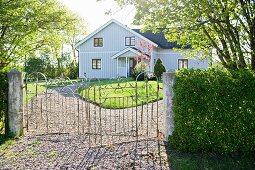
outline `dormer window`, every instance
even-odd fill
[[[94,47],[103,47],[103,38],[94,38]]]
[[[133,36],[131,37],[125,37],[125,46],[135,46],[135,37]]]

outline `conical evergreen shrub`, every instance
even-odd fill
[[[158,58],[154,66],[154,73],[160,80],[164,71],[165,73],[166,71],[166,70],[160,58]]]

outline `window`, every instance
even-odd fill
[[[188,68],[188,59],[178,59],[178,69],[184,68]]]
[[[92,69],[101,69],[101,59],[92,59]]]
[[[94,47],[103,47],[103,38],[94,38]]]
[[[125,46],[135,46],[135,37],[134,36],[132,37],[125,37]]]

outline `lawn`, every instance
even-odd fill
[[[89,88],[87,88],[79,89],[79,94],[83,97],[89,96],[88,99],[89,101],[101,106],[104,108],[109,108],[116,109],[127,108],[136,106],[137,101],[137,105],[141,105],[147,103],[155,102],[157,99],[157,82],[155,81],[148,81],[148,83],[144,82],[146,81],[141,81],[137,82],[137,89],[136,86],[136,81],[132,81],[131,79],[127,79],[119,83],[117,79],[114,80],[112,80],[109,82],[105,81],[101,82],[92,82],[92,83]],[[159,83],[159,87],[160,87],[158,95],[159,100],[163,98],[162,89],[162,83]],[[137,99],[139,100],[136,101],[136,93],[137,95]]]
[[[212,153],[187,153],[179,151],[169,146],[168,146],[167,150],[168,160],[170,168],[171,169],[177,170],[186,169],[192,170],[203,169],[211,170],[224,169],[254,169],[255,165],[255,159],[254,155],[244,155],[236,153],[234,154],[223,155]]]
[[[36,96],[36,92],[37,90],[37,94],[43,93],[44,92],[46,88],[45,86],[45,82],[38,83],[36,86],[36,83],[29,82],[27,85],[28,93],[26,96],[26,88],[23,89],[23,102],[26,103],[26,102],[31,100],[32,97]]]
[[[35,82],[29,82],[27,83],[28,95],[26,95],[26,88],[23,89],[23,100],[25,104],[27,99],[27,101],[30,101],[32,97],[36,96],[36,88],[37,90],[37,94],[41,94],[41,93],[45,92],[47,86],[48,90],[49,89],[52,89],[63,86],[72,85],[70,84],[81,82],[78,80],[61,80],[57,79],[57,80],[47,82],[47,85],[45,81],[38,81],[37,83]]]

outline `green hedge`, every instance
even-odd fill
[[[170,144],[180,150],[196,152],[197,151],[202,151],[224,153],[240,152],[245,153],[254,152],[255,148],[255,75],[250,71],[244,70],[232,72],[222,71],[214,69],[209,70],[182,70],[177,73],[174,88],[174,114],[175,130],[172,137],[169,138]]]
[[[7,72],[0,71],[0,134],[4,134],[5,132],[5,118],[7,111],[7,97],[8,87],[7,76]]]

